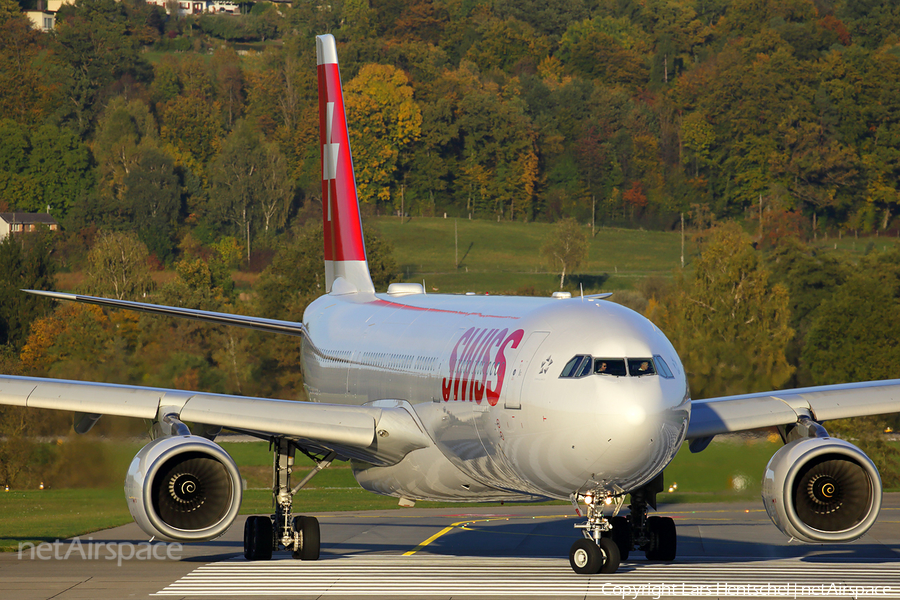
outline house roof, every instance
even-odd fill
[[[47,224],[45,225],[57,224],[57,222],[50,214],[42,213],[5,212],[7,213],[0,213],[0,218],[7,223],[38,224]]]

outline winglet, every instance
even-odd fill
[[[375,292],[367,264],[363,235],[345,113],[335,40],[331,34],[316,37],[320,128],[320,145],[322,153],[322,190],[326,284],[326,291],[331,293],[335,279],[342,278],[359,292]],[[348,286],[342,284],[340,292],[345,293]]]

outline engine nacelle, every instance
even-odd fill
[[[811,543],[852,541],[864,535],[874,523],[879,513],[882,500],[882,485],[880,476],[873,462],[859,449],[846,441],[834,438],[805,438],[790,442],[776,452],[767,465],[762,484],[762,495],[766,510],[773,523],[785,534],[798,540]]]
[[[239,511],[242,495],[241,477],[233,460],[221,447],[202,437],[189,435],[158,438],[141,449],[131,463],[125,481],[125,492],[131,514],[143,531],[162,540],[184,542],[203,541],[219,537],[231,526]]]

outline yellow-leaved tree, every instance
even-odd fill
[[[413,90],[405,73],[389,65],[368,64],[363,66],[358,75],[345,86],[345,103],[349,125],[354,165],[360,201],[385,205],[392,205],[392,190],[398,183],[397,178],[403,153],[409,150],[421,133],[422,117],[420,108],[413,98]]]

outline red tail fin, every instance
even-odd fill
[[[375,292],[367,265],[356,187],[349,141],[335,41],[331,34],[316,37],[319,100],[320,138],[322,157],[322,193],[325,248],[326,290],[330,294],[338,277],[345,280],[334,289],[335,293],[362,292]]]

